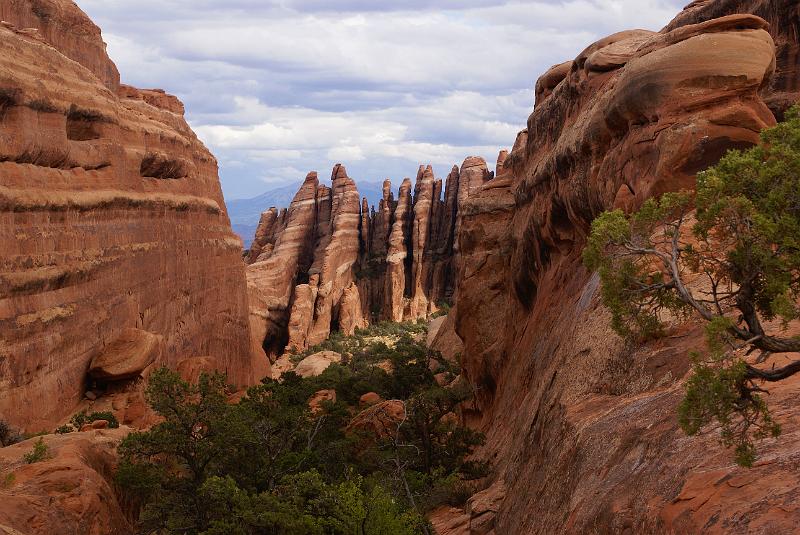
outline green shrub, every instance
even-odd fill
[[[108,411],[99,412],[95,412],[88,414],[86,410],[82,410],[71,418],[70,423],[78,432],[83,426],[98,420],[105,420],[109,423],[108,428],[119,428],[119,422],[112,412]]]
[[[4,475],[0,481],[0,488],[7,489],[11,487],[15,482],[16,478],[13,473],[9,473]]]
[[[41,436],[34,444],[32,451],[24,455],[23,459],[26,464],[31,464],[43,461],[50,457],[49,449]]]

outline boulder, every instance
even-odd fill
[[[324,410],[323,403],[335,403],[337,399],[336,391],[332,389],[317,391],[308,401],[308,405],[311,410],[312,414],[318,414]]]
[[[457,304],[447,316],[437,318],[437,320],[441,320],[437,328],[429,331],[427,342],[429,348],[440,353],[444,359],[453,364],[457,364],[464,351],[464,344],[461,338],[456,331],[455,326],[455,322],[457,311]]]
[[[305,378],[314,377],[320,375],[333,363],[340,363],[343,357],[338,353],[331,351],[323,351],[309,356],[302,360],[294,369],[295,373]]]
[[[10,481],[0,491],[0,533],[23,533],[27,535],[46,535],[68,533],[95,535],[117,534],[124,535],[135,533],[117,499],[113,477],[118,463],[117,445],[131,430],[121,428],[97,430],[92,433],[70,433],[62,435],[47,435],[42,438],[48,449],[49,458],[32,464],[21,463],[22,456],[31,451],[36,438],[0,450],[0,465],[3,469],[3,477]]]
[[[291,355],[287,353],[277,359],[272,367],[272,378],[276,380],[280,378],[283,373],[294,370],[295,366],[291,360]]]
[[[363,410],[357,415],[353,419],[347,427],[347,431],[355,431],[368,434],[375,438],[385,438],[397,434],[398,425],[406,418],[405,403],[399,400],[388,400],[373,405]]]
[[[136,377],[146,368],[160,357],[162,349],[162,337],[139,329],[126,329],[97,356],[91,361],[88,373],[92,378],[105,381],[117,381]]]
[[[499,480],[488,488],[472,496],[467,503],[467,512],[470,517],[470,535],[488,535],[495,532],[496,516],[506,496],[506,488],[503,480]]]
[[[359,400],[359,405],[362,407],[366,407],[374,405],[383,401],[380,395],[374,392],[369,392],[362,395]]]
[[[109,421],[104,419],[100,419],[92,422],[91,425],[92,429],[96,430],[101,429],[105,429],[109,427]]]

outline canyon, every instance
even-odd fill
[[[249,251],[232,232],[221,193],[216,161],[184,121],[182,103],[164,92],[123,86],[97,27],[70,0],[7,1],[0,3],[0,311],[0,417],[31,432],[55,427],[84,403],[87,391],[113,394],[120,421],[142,426],[141,383],[155,366],[166,365],[196,379],[201,370],[222,370],[239,388],[257,383],[284,352],[302,352],[326,340],[334,330],[349,334],[371,323],[426,318],[448,303],[449,315],[438,321],[431,342],[458,353],[462,377],[475,391],[475,401],[462,409],[461,418],[487,435],[476,456],[491,461],[491,475],[465,508],[441,508],[431,518],[440,535],[509,535],[563,533],[792,533],[800,523],[800,414],[795,401],[800,378],[771,387],[770,403],[785,432],[764,442],[760,461],[750,470],[736,465],[712,428],[690,438],[679,429],[676,411],[690,367],[689,351],[702,343],[702,325],[676,319],[665,338],[632,347],[612,332],[609,312],[600,304],[598,276],[585,270],[580,259],[592,220],[606,209],[634,210],[652,196],[693,187],[695,175],[731,149],[751,147],[800,97],[800,5],[790,0],[695,0],[661,31],[627,30],[594,42],[578,55],[542,74],[535,86],[535,107],[509,152],[501,151],[493,172],[482,158],[470,157],[440,180],[424,165],[395,192],[387,180],[378,207],[369,207],[342,164],[333,168],[330,187],[310,172],[287,209],[265,208]],[[17,459],[28,444],[0,449],[0,471],[11,469],[20,483],[0,490],[0,533],[129,533],[131,528],[113,491],[114,447],[125,431],[98,430],[48,438],[56,457],[39,465],[21,466]],[[64,472],[87,481],[84,493],[66,484]]]

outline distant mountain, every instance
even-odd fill
[[[269,190],[262,194],[249,199],[237,199],[226,202],[228,212],[234,232],[242,238],[245,248],[249,248],[257,228],[261,213],[272,207],[285,208],[289,206],[301,184],[299,181],[298,183]],[[361,197],[366,197],[371,205],[377,205],[382,196],[382,182],[364,182],[357,185]],[[394,191],[395,198],[398,192]]]

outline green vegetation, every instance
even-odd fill
[[[755,440],[779,436],[781,427],[773,420],[763,397],[765,383],[781,381],[800,372],[800,360],[770,364],[773,355],[800,352],[800,339],[783,334],[788,324],[800,318],[800,273],[800,110],[796,107],[786,114],[787,121],[762,132],[762,145],[746,151],[731,151],[715,166],[697,176],[696,194],[685,192],[665,194],[658,200],[648,200],[639,211],[627,218],[621,211],[605,212],[594,221],[584,260],[589,269],[598,270],[602,283],[602,300],[611,311],[615,330],[627,338],[639,341],[662,334],[664,317],[699,317],[706,322],[707,347],[693,355],[694,372],[686,387],[686,395],[679,409],[680,426],[691,436],[715,420],[721,427],[721,442],[735,450],[736,461],[750,467],[756,458]]]
[[[444,301],[440,301],[442,302],[437,303],[438,310],[432,315],[432,318],[436,318],[450,314],[451,307],[450,303]]]
[[[16,476],[12,473],[6,473],[0,480],[0,488],[7,489],[13,486],[16,480]]]
[[[427,332],[427,323],[421,319],[417,321],[395,322],[384,321],[371,325],[365,329],[356,329],[354,336],[347,336],[339,331],[333,331],[325,341],[291,357],[293,361],[298,362],[308,356],[323,351],[333,351],[341,354],[347,359],[359,356],[374,360],[383,354],[380,348],[380,344],[397,340],[411,338],[410,343],[417,343],[412,339],[416,336],[424,336]],[[422,352],[427,351],[425,347],[421,346]]]
[[[50,457],[49,449],[41,436],[34,444],[33,450],[23,456],[24,463],[31,464],[43,461]]]
[[[86,410],[82,410],[71,417],[69,424],[63,425],[55,430],[55,434],[64,434],[76,431],[80,431],[83,426],[99,420],[104,420],[108,422],[108,428],[119,428],[119,422],[112,412],[108,411],[96,412],[90,413]]]
[[[463,502],[473,491],[476,479],[485,476],[486,465],[465,459],[484,437],[460,425],[453,411],[472,394],[464,388],[444,388],[437,385],[430,364],[434,355],[412,337],[425,326],[408,324],[397,326],[382,325],[349,338],[337,336],[330,344],[348,349],[343,364],[333,364],[319,377],[305,379],[289,372],[279,381],[268,380],[250,389],[238,403],[227,403],[231,392],[224,375],[202,375],[197,385],[188,384],[166,368],[154,371],[147,389],[147,401],[165,420],[148,431],[130,434],[119,447],[122,459],[116,478],[127,498],[139,511],[139,530],[143,533],[218,534],[335,534],[382,535],[431,533],[423,513],[441,504]],[[385,399],[399,400],[405,407],[405,417],[390,421],[384,433],[349,426],[361,409],[358,405],[361,394],[375,392]],[[307,400],[322,389],[335,389],[337,401],[323,403],[322,409],[312,413]],[[369,339],[390,332],[401,333],[389,344]],[[392,374],[377,366],[389,362]]]

